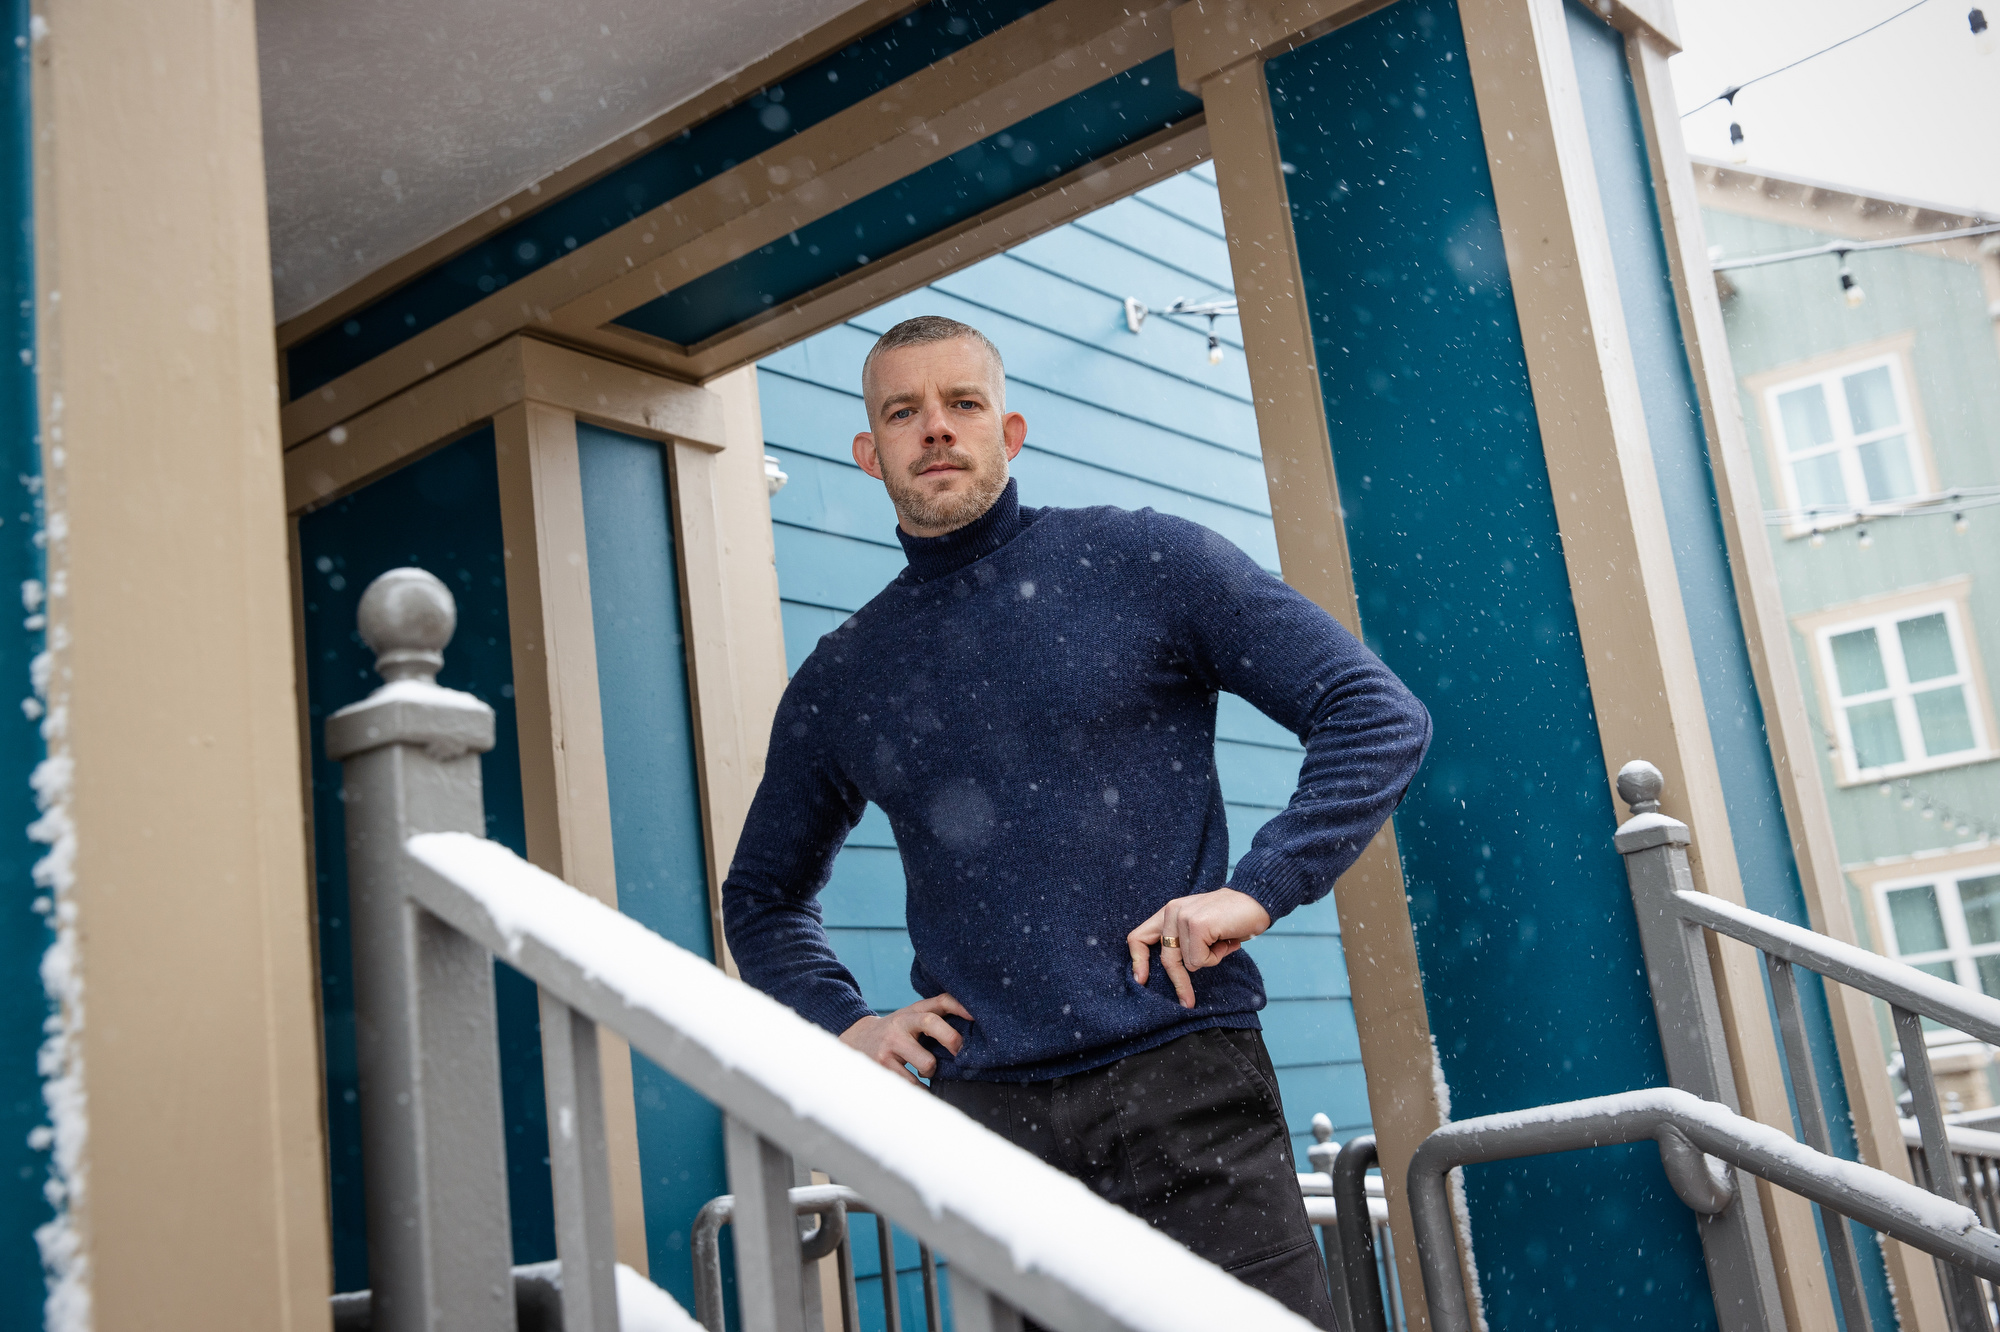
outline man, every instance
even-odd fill
[[[743,977],[904,1077],[925,1076],[940,1097],[1326,1328],[1334,1326],[1322,1264],[1303,1211],[1273,1069],[1258,1031],[1265,992],[1243,943],[1331,889],[1398,803],[1429,743],[1429,716],[1393,675],[1331,618],[1206,528],[1149,510],[1022,508],[1007,469],[1026,439],[1025,418],[1005,408],[1002,358],[983,334],[957,321],[925,316],[896,325],[873,346],[861,373],[870,430],[854,436],[853,457],[892,497],[909,566],[876,598],[818,644],[791,682],[776,717],[767,766],[724,889],[726,935]],[[872,800],[889,816],[904,861],[916,1005],[878,1017],[829,946],[816,901],[844,839]],[[1262,828],[1228,880],[1227,830],[1213,754],[1217,691],[1238,693],[1303,739],[1301,782],[1287,809]]]

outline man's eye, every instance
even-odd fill
[[[905,418],[913,414],[911,409],[900,409],[893,413],[890,419],[895,420]]]
[[[961,400],[953,405],[962,409],[970,409],[975,410],[979,408],[980,404],[975,400]]]

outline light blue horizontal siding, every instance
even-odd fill
[[[791,478],[772,505],[788,664],[795,671],[819,638],[874,596],[904,566],[887,495],[852,462],[851,438],[867,424],[858,391],[860,365],[876,335],[916,312],[947,314],[978,326],[1000,345],[1008,366],[1008,405],[1029,421],[1028,442],[1014,468],[1025,504],[1148,506],[1204,524],[1235,542],[1268,570],[1279,567],[1248,384],[1234,320],[1217,323],[1228,354],[1219,368],[1206,363],[1206,322],[1149,319],[1139,336],[1126,329],[1121,298],[1131,294],[1157,309],[1177,298],[1204,299],[1229,292],[1229,263],[1212,174],[1189,172],[778,353],[760,365],[759,385],[767,447]],[[1369,1116],[1335,902],[1331,897],[1291,913],[1248,949],[1265,977],[1270,1002],[1262,1017],[1301,1162],[1313,1113],[1327,1112],[1344,1137],[1367,1128]],[[912,1002],[903,873],[888,820],[872,805],[841,851],[821,900],[830,939],[874,1008],[886,1010]],[[1232,694],[1217,706],[1217,759],[1233,863],[1294,792],[1303,752],[1296,737]],[[866,1327],[880,1322],[879,1267],[869,1226],[855,1254]],[[914,1244],[896,1260],[907,1311],[916,1299]]]

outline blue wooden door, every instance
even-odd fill
[[[1225,360],[1208,364],[1205,324],[1151,318],[1137,336],[1126,327],[1123,298],[1134,295],[1150,305],[1227,295],[1231,279],[1213,174],[1199,167],[804,342],[761,363],[759,384],[767,446],[792,479],[772,502],[788,664],[794,671],[818,638],[875,595],[905,564],[883,488],[852,464],[850,438],[866,425],[858,391],[860,362],[875,337],[902,318],[933,312],[971,323],[997,341],[1008,364],[1008,406],[1029,420],[1028,442],[1015,466],[1024,504],[1148,506],[1202,523],[1235,542],[1274,573],[1278,558],[1247,375],[1233,321],[1222,321]],[[1332,898],[1288,916],[1251,948],[1270,990],[1264,1024],[1302,1168],[1313,1113],[1329,1113],[1343,1138],[1367,1129],[1369,1111]],[[901,865],[887,821],[872,805],[844,849],[822,900],[832,941],[878,1011],[913,1002]],[[1232,861],[1291,796],[1303,754],[1296,739],[1235,696],[1223,695],[1218,718],[1217,762],[1228,811]],[[865,1239],[856,1257],[866,1312],[879,1323],[878,1265]],[[917,1298],[911,1248],[896,1259],[905,1303]]]

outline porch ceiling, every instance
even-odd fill
[[[858,0],[573,0],[496,4],[491,0],[373,0],[359,5],[316,0],[258,0],[258,23],[267,185],[277,319],[302,313],[377,268],[842,13]]]

